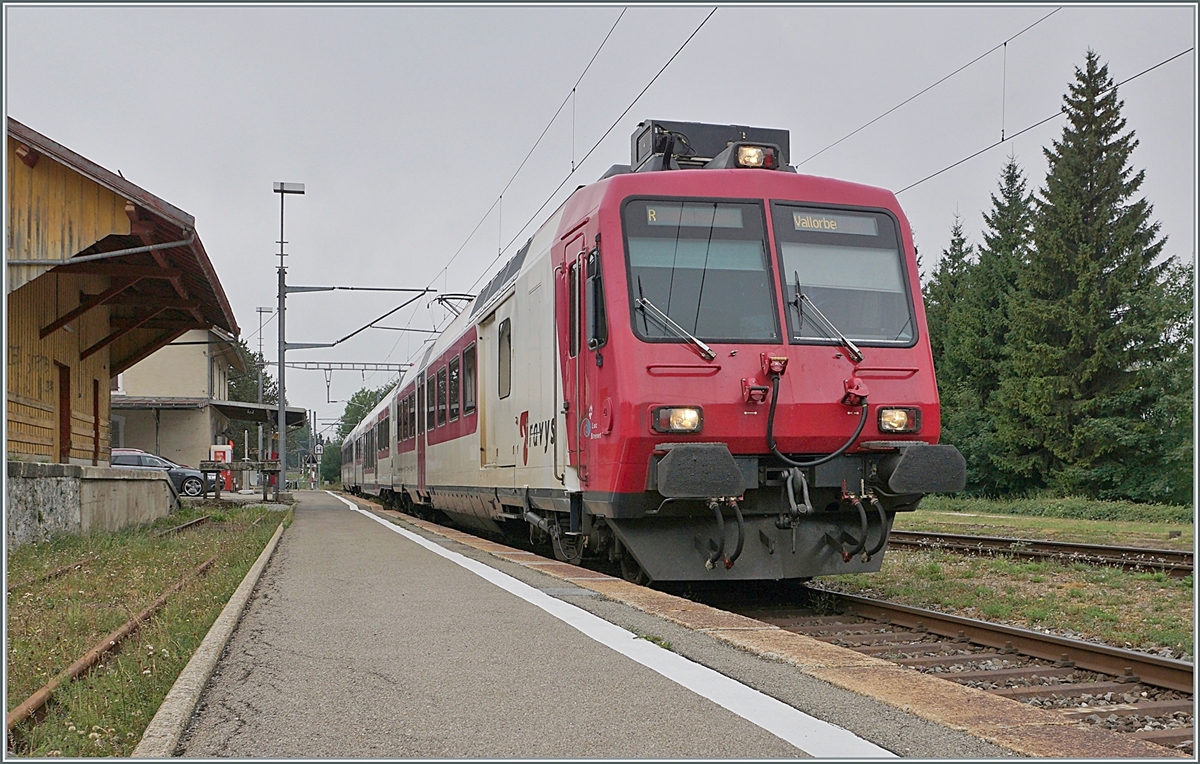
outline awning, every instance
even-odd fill
[[[228,401],[218,401],[214,400],[209,403],[217,410],[231,419],[261,422],[268,423],[274,426],[278,418],[278,406],[271,404],[264,404]],[[286,415],[286,422],[289,427],[302,426],[306,421],[306,410],[301,408],[287,407],[285,411]]]
[[[198,409],[210,406],[230,419],[268,423],[273,427],[278,417],[278,407],[273,404],[263,404],[235,401],[210,400],[205,398],[152,397],[112,395],[111,404],[113,410],[165,410]],[[306,424],[306,410],[289,406],[286,410],[286,421],[289,428]]]

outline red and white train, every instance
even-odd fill
[[[788,132],[782,130],[659,121],[642,122],[632,137],[632,162],[575,191],[442,333],[397,386],[344,440],[342,479],[346,489],[379,497],[413,513],[439,516],[483,532],[525,535],[551,545],[557,558],[576,563],[585,555],[607,555],[629,580],[805,579],[820,575],[878,570],[895,512],[913,510],[926,493],[962,490],[966,465],[956,448],[941,445],[938,396],[911,231],[894,195],[886,190],[798,173],[788,165]]]

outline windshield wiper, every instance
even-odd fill
[[[837,328],[820,310],[811,299],[803,291],[798,272],[794,272],[796,287],[796,298],[791,304],[797,309],[801,320],[800,326],[802,329],[803,319],[803,303],[807,303],[816,315],[838,339],[855,363],[860,363],[864,358],[858,347],[844,335]]]
[[[711,361],[716,358],[716,353],[705,343],[684,329],[658,308],[647,298],[641,295],[634,304],[643,312],[643,316],[649,315],[664,327],[680,338],[692,343],[706,360]]]

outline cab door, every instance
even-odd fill
[[[580,487],[585,489],[608,483],[610,476],[597,473],[618,469],[619,455],[609,437],[613,431],[615,408],[612,400],[615,369],[611,359],[606,363],[607,323],[601,268],[601,246],[593,231],[585,228],[569,239],[561,254],[556,276],[560,343],[563,363],[564,395],[567,405],[568,463],[576,467]]]

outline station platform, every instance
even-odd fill
[[[741,649],[726,637],[740,629],[762,636],[762,625],[732,614],[691,613],[711,621],[708,629],[695,629],[604,594],[605,587],[633,585],[381,510],[370,511],[331,493],[298,491],[295,521],[285,532],[223,657],[207,686],[176,752],[188,757],[585,758],[978,758],[1038,754],[1003,746],[818,678],[768,651]]]

